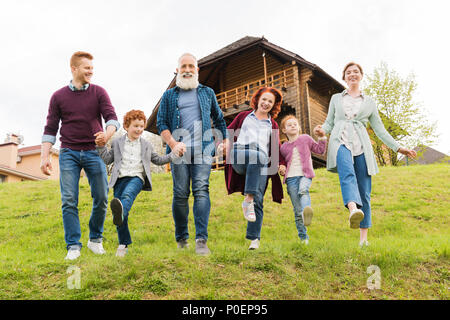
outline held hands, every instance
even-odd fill
[[[407,149],[402,147],[401,147],[396,151],[404,155],[409,157],[410,158],[415,158],[417,155],[416,151]]]
[[[284,176],[286,172],[286,166],[282,165],[281,166],[280,164],[279,169],[278,171],[280,175]]]
[[[183,155],[186,151],[186,145],[182,142],[177,142],[172,148],[171,146],[172,151],[175,155],[179,157],[183,156]]]
[[[95,138],[96,136],[95,143],[98,147],[104,147],[109,139],[109,138],[105,132],[101,131],[94,134]]]
[[[323,138],[326,134],[324,130],[321,125],[317,125],[314,129],[313,131],[315,135],[316,135],[321,138],[322,136]]]
[[[225,155],[227,151],[228,139],[224,139],[223,142],[220,143],[217,147],[217,154],[220,156]]]

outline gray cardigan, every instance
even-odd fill
[[[340,139],[343,130],[347,121],[353,122],[357,134],[362,144],[369,175],[375,175],[379,171],[369,136],[366,127],[369,121],[375,133],[388,147],[395,151],[399,149],[399,145],[386,130],[382,121],[378,113],[378,110],[375,102],[370,96],[364,95],[364,100],[356,117],[352,120],[346,120],[343,104],[343,95],[344,92],[334,94],[331,98],[327,117],[325,123],[321,126],[327,134],[331,133],[328,146],[327,161],[327,169],[333,172],[337,172],[336,163],[337,152],[341,144]]]
[[[122,161],[122,154],[124,149],[126,134],[112,141],[110,151],[106,146],[102,147],[97,147],[97,150],[101,158],[102,158],[106,165],[108,165],[114,162],[113,171],[112,169],[110,181],[108,185],[111,189],[114,186],[119,176],[119,172]],[[171,162],[174,157],[173,153],[161,156],[154,151],[152,144],[148,141],[141,137],[141,155],[145,173],[145,181],[143,190],[148,191],[152,191],[151,178],[150,161],[157,165],[162,165]]]

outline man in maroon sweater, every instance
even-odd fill
[[[75,52],[72,57],[70,62],[73,78],[68,86],[63,87],[54,93],[51,98],[46,123],[42,140],[41,155],[41,171],[49,176],[52,168],[48,152],[56,141],[56,136],[61,122],[60,136],[61,146],[59,158],[63,222],[68,253],[66,259],[73,260],[79,257],[82,245],[80,241],[81,233],[78,211],[78,199],[80,172],[83,168],[90,184],[93,206],[89,223],[90,234],[87,247],[97,254],[105,254],[102,244],[103,227],[107,209],[108,191],[106,167],[96,150],[96,142],[103,144],[107,142],[120,126],[113,106],[106,91],[99,86],[90,83],[93,74],[92,55],[85,52]],[[102,118],[105,120],[106,132],[103,131]]]

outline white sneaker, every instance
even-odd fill
[[[362,240],[364,241],[360,241],[359,246],[361,248],[365,247],[364,246],[368,247],[369,246],[369,242],[366,240]]]
[[[127,249],[126,245],[119,245],[116,252],[116,257],[123,257],[127,254],[128,248]]]
[[[351,228],[355,229],[359,228],[360,224],[360,223],[364,218],[364,214],[362,210],[358,209],[355,210],[350,213],[349,219],[350,227]]]
[[[301,243],[305,245],[308,245],[309,244],[309,240],[307,239],[303,239],[305,240],[301,240]]]
[[[250,222],[254,222],[256,221],[256,217],[254,209],[254,203],[252,200],[250,203],[245,201],[242,203],[242,207],[245,219],[249,221]]]
[[[98,254],[105,254],[106,252],[103,247],[101,241],[100,243],[92,242],[89,239],[87,246],[93,253]]]
[[[80,250],[68,250],[68,252],[65,258],[65,260],[74,260],[78,258],[79,256],[80,258]]]
[[[254,239],[256,240],[252,240],[250,245],[248,249],[251,250],[255,250],[259,248],[259,246],[260,240],[258,239]]]

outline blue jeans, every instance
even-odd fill
[[[118,235],[119,244],[128,245],[132,243],[130,234],[128,226],[128,220],[129,212],[135,199],[142,189],[144,184],[144,183],[139,177],[136,176],[132,177],[125,177],[119,178],[116,182],[114,186],[114,197],[119,199],[121,201],[123,209],[123,222],[121,226],[116,226],[117,231]]]
[[[196,239],[208,239],[208,234],[207,230],[210,212],[209,180],[211,169],[211,163],[205,163],[206,159],[202,161],[201,156],[194,161],[195,154],[192,151],[189,162],[185,158],[179,163],[171,163],[171,167],[173,183],[173,195],[172,210],[175,226],[175,235],[176,241],[189,238],[188,225],[189,206],[188,201],[190,193],[190,185],[192,180],[192,192],[194,197],[193,212],[196,231]]]
[[[267,166],[267,156],[262,152],[257,149],[247,148],[238,148],[235,146],[233,150],[233,157],[234,161],[231,167],[240,175],[245,175],[245,182],[244,193],[253,195],[254,199],[254,205],[256,220],[253,222],[248,222],[247,227],[246,238],[250,240],[260,239],[263,219],[263,207],[264,193],[268,179],[268,176],[263,173],[263,169]]]
[[[257,149],[245,148],[238,148],[234,145],[233,154],[233,160],[232,168],[240,175],[245,175],[245,182],[244,193],[247,194],[255,195],[258,191],[260,183],[260,179],[262,178],[262,168],[266,166],[267,160],[267,156],[261,151]]]
[[[264,193],[268,179],[268,175],[262,175],[259,180],[259,185],[257,191],[254,195],[254,207],[256,219],[255,222],[248,222],[247,225],[246,235],[246,239],[253,240],[257,239],[260,240],[261,238],[261,232],[263,220],[263,214],[264,216],[263,207]]]
[[[296,176],[294,177],[290,177],[286,179],[287,189],[289,195],[293,206],[294,210],[295,223],[298,231],[298,235],[302,240],[309,239],[307,233],[307,229],[304,225],[303,220],[301,214],[306,206],[311,206],[311,201],[309,191],[310,187],[312,183],[312,179],[302,176]]]
[[[62,204],[62,213],[65,236],[65,241],[68,249],[77,247],[81,249],[82,245],[80,241],[81,236],[81,232],[78,211],[79,182],[81,169],[84,169],[89,182],[93,204],[89,224],[89,228],[90,232],[89,237],[93,242],[101,242],[108,201],[108,189],[106,168],[104,162],[99,156],[96,150],[82,151],[77,151],[67,148],[61,148],[59,157],[60,173],[60,184]]]
[[[370,205],[371,193],[371,177],[368,172],[364,154],[353,157],[350,150],[343,145],[341,145],[337,153],[337,169],[339,177],[341,189],[344,204],[347,208],[349,202],[355,202],[358,208],[360,208],[364,213],[364,218],[360,224],[360,228],[371,228],[371,209]]]

